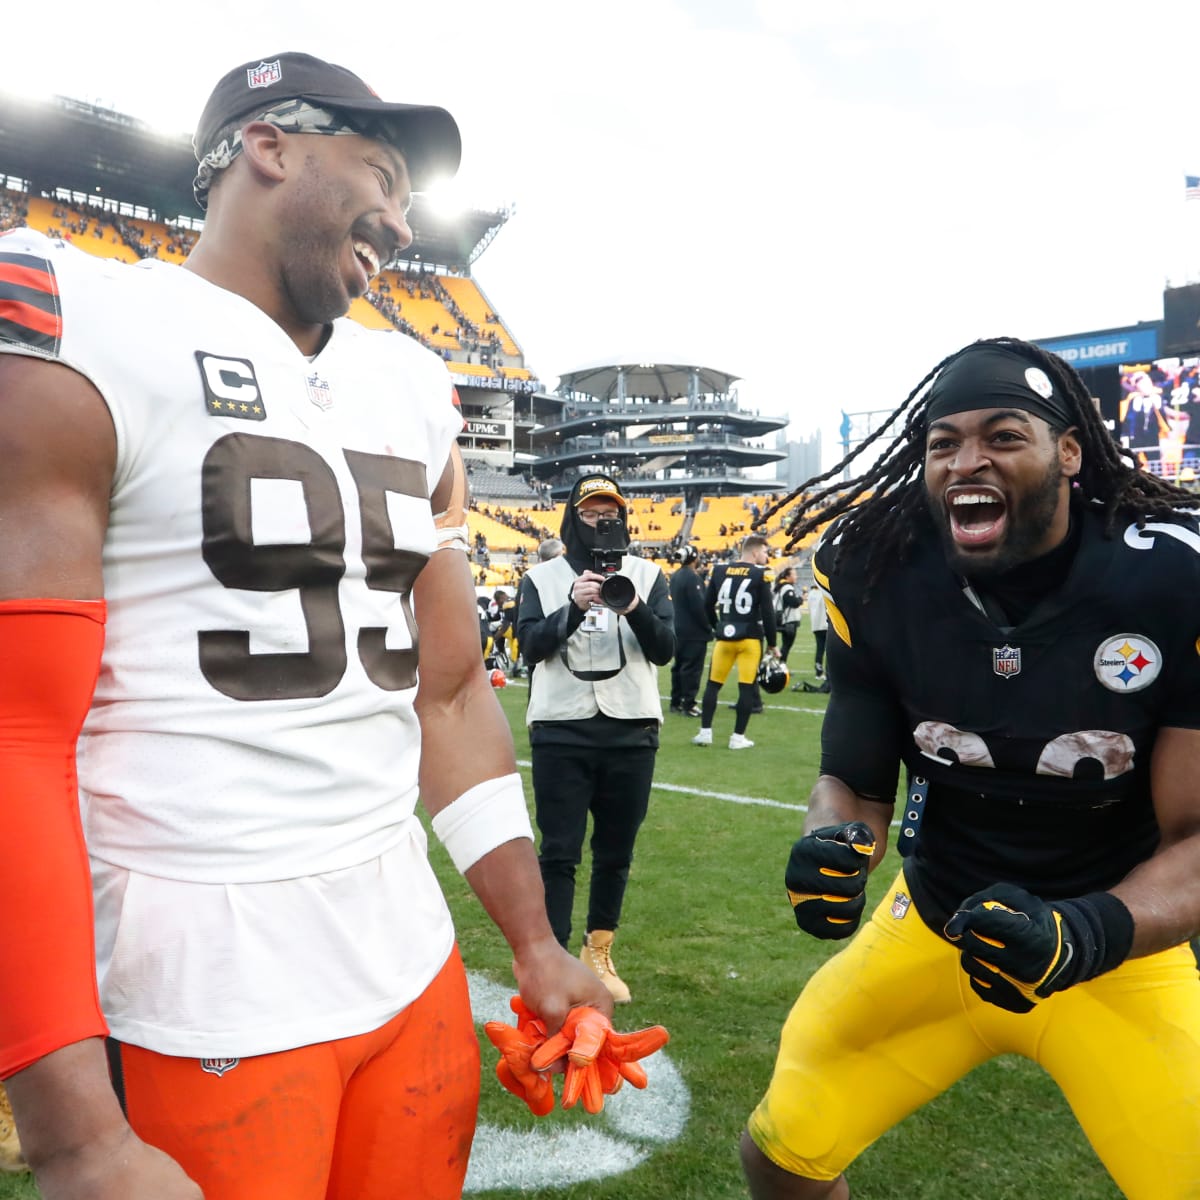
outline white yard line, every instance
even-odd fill
[[[753,805],[779,808],[794,811],[807,811],[807,805],[785,803],[768,798],[713,791],[672,784],[654,780],[652,784],[653,789],[706,798],[712,798],[745,805]],[[523,768],[531,768],[531,762],[527,760],[517,760],[517,766]]]

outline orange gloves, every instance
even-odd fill
[[[573,1007],[559,1032],[549,1038],[544,1023],[529,1010],[519,996],[513,996],[509,1005],[517,1015],[517,1028],[495,1021],[485,1024],[485,1033],[501,1055],[496,1072],[501,1085],[524,1101],[536,1116],[548,1115],[555,1103],[549,1068],[565,1055],[568,1062],[562,1094],[562,1108],[571,1108],[582,1098],[585,1110],[594,1115],[602,1110],[605,1095],[615,1094],[627,1079],[636,1088],[646,1088],[648,1077],[638,1061],[659,1050],[670,1038],[662,1025],[631,1033],[616,1033],[607,1017],[593,1007]]]

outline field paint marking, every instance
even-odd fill
[[[809,809],[806,804],[790,804],[763,797],[746,796],[735,794],[698,789],[665,783],[654,780],[651,788],[706,798],[713,798],[739,804],[763,806],[805,812]]]
[[[585,1125],[556,1126],[557,1109],[532,1129],[519,1130],[480,1122],[472,1148],[464,1194],[485,1192],[501,1188],[565,1187],[569,1184],[624,1173],[644,1162],[657,1144],[672,1142],[683,1134],[690,1108],[690,1093],[678,1071],[662,1050],[642,1061],[650,1085],[643,1091],[626,1085],[617,1094],[606,1097],[603,1111]],[[512,1025],[514,1019],[508,1001],[513,991],[476,972],[468,972],[472,1011],[476,1025],[495,1019]]]
[[[707,790],[666,783],[654,780],[651,785],[653,789],[668,791],[705,798],[713,798],[740,804],[764,806],[796,811],[807,811],[807,805],[790,804],[763,797],[748,796]],[[527,760],[517,760],[517,767],[529,768],[533,765]]]
[[[772,807],[791,811],[808,812],[808,804],[790,804],[763,797],[746,796],[676,785],[654,780],[651,785],[653,790],[662,790],[705,798],[711,798],[744,805]],[[532,768],[530,760],[517,760],[516,765],[520,768]],[[901,822],[898,818],[889,823],[891,828],[900,828]]]

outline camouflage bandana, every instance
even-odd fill
[[[250,114],[238,119],[236,127],[219,133],[217,142],[200,160],[193,187],[196,202],[202,210],[207,208],[208,192],[218,172],[227,168],[242,151],[242,127],[255,120],[271,124],[286,132],[295,132],[334,135],[359,134],[375,136],[368,131],[368,122],[351,123],[347,115],[315,106],[300,98],[286,100],[256,116]]]

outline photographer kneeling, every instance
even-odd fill
[[[599,975],[617,1002],[628,1002],[631,994],[612,964],[611,947],[619,919],[637,832],[646,814],[662,715],[656,666],[670,662],[674,649],[673,616],[666,577],[654,563],[626,553],[629,543],[625,500],[613,478],[588,474],[575,482],[562,519],[563,556],[533,566],[521,580],[517,639],[532,670],[526,719],[530,729],[536,819],[541,837],[539,857],[550,925],[561,944],[569,946],[575,885],[589,813],[592,817],[592,867],[585,940],[579,957]]]

